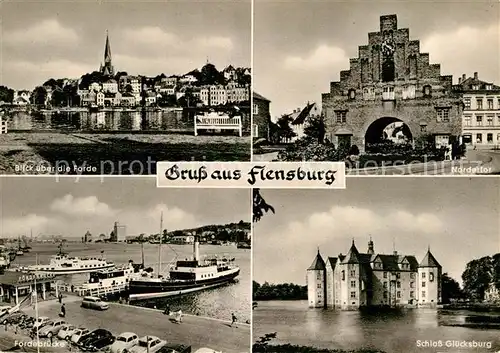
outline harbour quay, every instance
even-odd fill
[[[109,310],[99,311],[81,308],[82,297],[69,295],[62,298],[66,308],[66,322],[79,327],[85,327],[91,330],[101,328],[108,330],[116,336],[124,332],[134,332],[140,336],[151,335],[167,341],[168,344],[181,344],[191,346],[193,351],[203,347],[207,347],[225,353],[240,353],[249,352],[251,339],[250,330],[250,325],[241,323],[231,326],[231,322],[222,320],[185,314],[182,319],[182,323],[175,323],[174,318],[167,315],[161,310],[140,307],[115,303],[109,303]],[[57,318],[60,311],[60,303],[56,300],[49,300],[38,303],[38,316],[46,316],[52,318]],[[27,315],[35,316],[35,310],[33,305],[23,310]]]

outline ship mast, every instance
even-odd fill
[[[158,250],[158,268],[157,277],[160,278],[161,264],[161,251],[162,237],[163,219],[163,212],[161,212],[160,229],[159,237],[160,237],[159,245]]]

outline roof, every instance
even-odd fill
[[[35,278],[38,282],[47,281],[52,281],[55,277],[54,275],[44,274],[36,274],[24,272],[14,271],[5,271],[5,273],[0,276],[0,284],[12,285],[12,286],[32,284],[35,282]]]
[[[342,262],[344,263],[353,264],[360,263],[359,254],[359,253],[353,241],[350,249],[345,258]]]
[[[325,263],[320,254],[318,249],[318,252],[313,262],[309,268],[306,270],[325,270],[326,268]]]
[[[261,100],[264,101],[271,102],[270,100],[255,92],[253,92],[253,99]]]
[[[426,254],[423,259],[419,265],[419,267],[436,267],[441,268],[441,266],[429,250],[428,250]]]
[[[328,260],[327,261],[330,266],[332,270],[334,270],[337,262],[338,260],[338,258],[332,257],[328,257]]]
[[[311,111],[315,105],[315,103],[308,103],[300,112],[297,116],[291,123],[293,125],[300,125],[304,123],[305,121],[309,116]]]
[[[500,86],[495,85],[489,82],[483,81],[478,79],[474,77],[469,77],[457,85],[457,86],[461,88],[462,91],[477,91],[472,88],[475,86],[479,86],[479,90],[487,90],[485,86],[491,86],[491,89],[487,91],[496,90],[500,90]]]

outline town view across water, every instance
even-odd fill
[[[224,246],[203,244],[199,246],[201,256],[217,255],[223,257],[234,258],[241,271],[235,282],[221,287],[186,295],[172,299],[152,299],[145,301],[132,302],[136,305],[162,309],[168,304],[173,310],[181,310],[190,314],[226,320],[231,319],[231,313],[235,313],[241,323],[250,321],[250,249],[240,249],[233,245]],[[118,266],[127,264],[131,260],[137,264],[142,262],[141,244],[111,243],[88,243],[66,242],[64,249],[70,256],[87,257],[102,257]],[[37,260],[39,264],[45,264],[49,262],[51,256],[57,253],[57,245],[49,243],[31,243],[32,250],[22,256],[17,256],[12,265],[34,265]],[[163,244],[161,256],[162,260],[162,268],[161,273],[166,274],[169,265],[178,260],[183,260],[192,256],[192,245]],[[145,267],[152,267],[156,274],[158,266],[158,244],[144,243],[144,257]],[[70,275],[63,276],[62,281],[77,285],[89,280],[89,273],[84,274]]]

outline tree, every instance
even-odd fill
[[[260,193],[260,189],[254,187],[253,192],[253,222],[257,222],[261,220],[262,216],[269,211],[271,211],[275,214],[275,210],[271,205],[267,204],[263,197],[262,197]]]
[[[203,66],[200,73],[199,82],[200,85],[211,85],[224,84],[224,78],[223,74],[219,72],[213,64],[209,63],[207,63],[207,64]]]
[[[308,122],[308,124],[304,129],[304,133],[305,135],[317,140],[318,143],[322,144],[324,141],[324,139],[326,131],[326,127],[325,125],[323,116],[318,116],[314,117],[311,117]]]
[[[477,300],[483,300],[485,292],[492,281],[492,272],[493,268],[492,263],[492,258],[488,256],[482,258],[473,260],[468,263],[465,270],[462,275],[464,292],[469,298]]]
[[[280,140],[284,140],[285,142],[289,142],[292,138],[296,136],[296,134],[293,130],[290,125],[292,121],[292,119],[287,115],[283,115],[282,117],[278,119],[277,124],[278,129],[278,133]]]
[[[46,89],[40,86],[39,86],[34,89],[31,99],[32,99],[32,103],[36,105],[45,105],[46,100],[47,96],[47,92]]]
[[[14,94],[14,90],[9,88],[5,86],[0,86],[0,102],[12,103],[13,102]]]
[[[455,299],[455,300],[463,298],[463,294],[461,289],[459,283],[452,278],[447,275],[449,274],[445,273],[441,276],[442,299],[443,304],[447,304],[451,302],[451,299]]]

